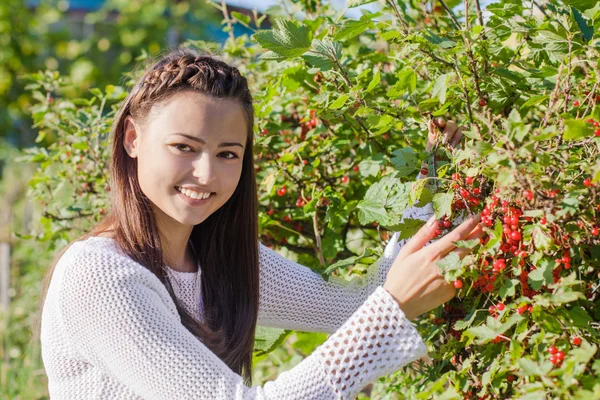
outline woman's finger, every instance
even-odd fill
[[[411,254],[419,250],[424,247],[426,243],[427,243],[434,238],[437,225],[437,221],[434,215],[424,226],[420,228],[418,232],[402,247],[401,252],[407,255]]]
[[[442,144],[448,144],[458,129],[458,125],[455,121],[449,120],[446,124],[443,131],[443,135]]]
[[[467,236],[465,240],[469,240],[478,239],[482,238],[485,234],[484,230],[480,224],[478,224],[472,232]],[[471,249],[461,248],[456,248],[458,249],[454,250],[458,254],[461,259],[463,258],[472,251]]]
[[[460,127],[459,127],[457,131],[453,136],[450,142],[450,146],[455,147],[459,145],[463,136],[463,131],[466,130],[466,127],[462,126]]]
[[[440,239],[429,246],[436,256],[442,257],[449,252],[455,249],[457,247],[452,243],[461,240],[465,240],[477,226],[481,218],[481,214],[475,214],[466,219],[463,223]]]

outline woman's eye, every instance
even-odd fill
[[[176,150],[179,150],[183,152],[190,152],[191,150],[190,146],[183,144],[176,144],[172,146],[178,149]],[[190,149],[189,151],[184,149]]]
[[[234,153],[232,152],[224,152],[220,154],[228,155],[230,157],[225,157],[223,158],[230,159],[234,159],[239,157]]]

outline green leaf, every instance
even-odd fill
[[[254,356],[261,356],[269,353],[278,348],[293,331],[291,330],[286,330],[261,326],[256,327]]]
[[[443,216],[451,216],[451,208],[452,202],[454,198],[454,192],[449,192],[447,193],[438,193],[433,196],[433,205],[435,212],[436,218],[439,218]]]
[[[439,76],[436,80],[433,86],[432,91],[432,96],[438,98],[441,104],[444,104],[446,101],[447,83],[448,79],[452,76],[452,72],[447,74],[444,74]]]
[[[342,48],[340,43],[327,40],[322,40],[314,39],[311,45],[311,49],[302,56],[308,62],[324,71],[328,70],[334,67],[334,66],[341,56],[342,52]]]
[[[585,300],[586,298],[584,294],[580,292],[570,291],[568,292],[561,292],[554,294],[550,297],[550,302],[555,305],[559,305],[572,302],[578,300]]]
[[[543,286],[549,285],[553,283],[553,277],[552,272],[554,268],[554,261],[550,261],[547,259],[543,259],[538,267],[534,270],[529,273],[528,277],[531,287],[535,290],[539,290]]]
[[[434,34],[434,33],[427,29],[426,29],[423,35],[424,38],[431,43],[444,49],[448,49],[452,48],[456,46],[456,43],[451,40],[447,38],[443,38]]]
[[[403,96],[406,94],[411,94],[416,90],[417,76],[414,70],[409,67],[403,69],[396,75],[398,79],[394,86],[388,90],[387,95],[394,98]]]
[[[406,239],[410,239],[425,223],[425,221],[418,219],[404,218],[401,223],[396,225],[387,227],[389,230],[396,232],[400,232],[398,238],[399,240]]]
[[[594,29],[588,25],[587,21],[582,15],[575,7],[570,7],[572,17],[574,18],[581,32],[583,37],[586,42],[590,41],[593,37]]]
[[[564,140],[575,140],[591,136],[593,134],[593,130],[591,129],[589,124],[582,120],[575,120],[571,119],[564,121],[566,128],[564,136],[563,135]]]
[[[520,281],[516,279],[508,279],[503,281],[499,289],[499,293],[500,295],[503,299],[509,297],[515,296],[516,291],[516,287],[520,284]]]
[[[469,249],[473,249],[475,247],[480,243],[478,239],[474,239],[470,240],[461,240],[454,242],[453,243],[459,248]]]
[[[367,20],[345,20],[340,28],[339,27],[334,36],[334,41],[345,41],[354,37],[361,34],[371,26],[371,21]]]
[[[517,361],[519,366],[525,375],[532,376],[544,376],[552,369],[552,364],[548,363],[545,363],[541,366],[534,361],[526,358],[521,358]]]
[[[549,95],[536,95],[538,96],[533,96],[528,100],[521,106],[521,109],[527,108],[532,106],[540,104],[546,100],[549,99]]]
[[[450,252],[448,255],[436,263],[442,272],[449,272],[454,271],[459,269],[461,264],[461,260],[459,254],[456,252]]]
[[[306,52],[311,47],[311,33],[307,26],[288,19],[276,18],[274,22],[274,28],[269,30],[263,30],[255,33],[253,37],[262,47],[287,58],[291,58],[300,56]]]
[[[536,249],[543,250],[549,250],[553,243],[553,240],[551,236],[544,231],[541,227],[538,226],[534,228],[532,234],[532,238]]]
[[[367,93],[374,89],[379,83],[381,78],[381,74],[380,74],[379,70],[376,70],[373,76],[373,78],[365,91]]]
[[[574,7],[582,11],[584,11],[597,5],[597,0],[564,0],[564,4]]]
[[[246,15],[236,11],[232,11],[231,14],[239,23],[247,27],[249,27],[251,20],[250,16]]]
[[[344,94],[342,95],[332,103],[330,104],[328,108],[336,110],[339,109],[344,106],[350,95]]]
[[[405,147],[394,151],[392,154],[394,156],[391,160],[391,162],[395,167],[398,170],[399,176],[407,176],[419,170],[419,161],[418,157],[413,148],[409,147]]]

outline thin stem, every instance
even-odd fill
[[[461,27],[455,16],[453,14],[451,10],[446,4],[444,1],[445,0],[439,0],[441,4],[448,14],[453,22],[457,30],[461,30]]]
[[[313,215],[313,227],[315,235],[315,239],[317,251],[317,255],[321,266],[325,267],[326,265],[323,254],[321,236],[319,231],[318,216],[316,210],[315,211]]]

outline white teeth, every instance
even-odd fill
[[[196,199],[205,199],[209,197],[211,193],[200,193],[190,190],[179,187],[177,187],[177,190],[181,192],[183,194],[191,198]]]

